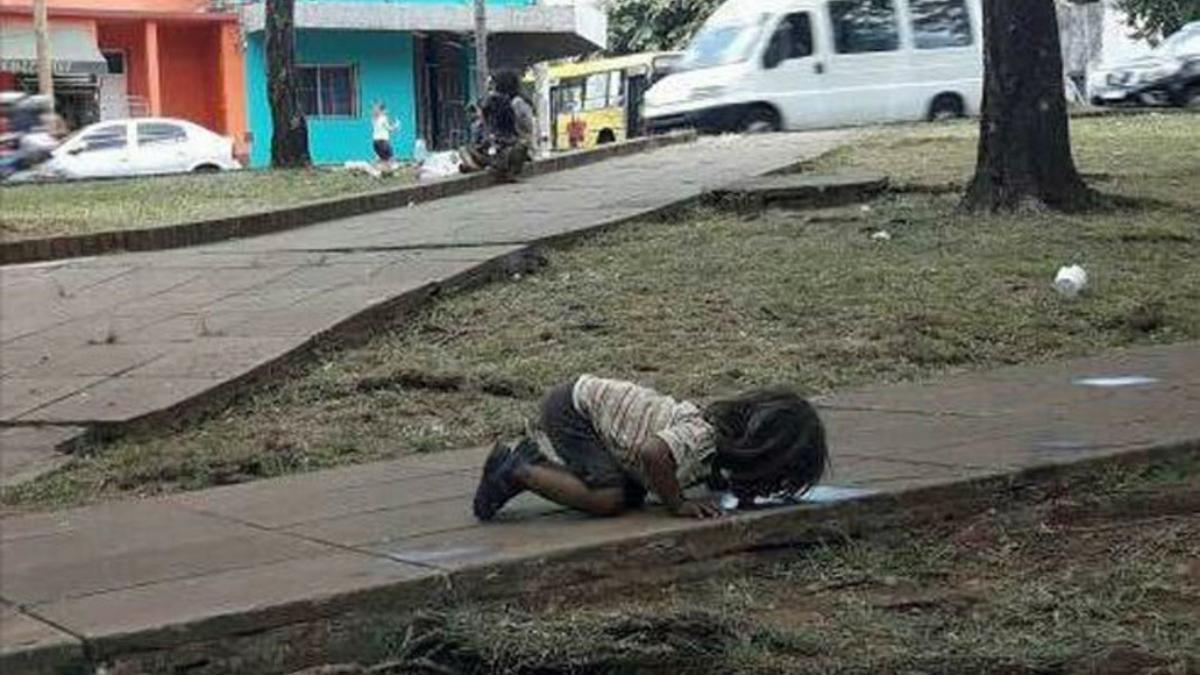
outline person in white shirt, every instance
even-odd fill
[[[385,104],[379,102],[374,106],[372,120],[373,147],[380,163],[390,167],[394,157],[393,147],[391,141],[392,136],[399,128],[399,124],[389,118]]]

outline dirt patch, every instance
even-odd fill
[[[409,389],[442,392],[461,391],[466,383],[466,378],[458,374],[444,374],[405,370],[390,375],[370,376],[360,379],[355,386],[355,391],[367,393],[388,390]]]

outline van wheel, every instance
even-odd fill
[[[597,134],[597,145],[606,145],[616,142],[616,137],[614,132],[610,129],[603,129]]]
[[[195,167],[192,172],[198,174],[211,174],[218,173],[221,171],[220,167],[212,164],[202,164],[202,165]]]
[[[763,106],[756,106],[748,111],[742,119],[740,131],[744,133],[764,133],[781,131],[781,121],[778,114],[771,108]]]
[[[935,122],[945,121],[960,118],[965,115],[965,106],[961,97],[955,94],[950,94],[940,94],[931,102],[929,110],[929,120]]]

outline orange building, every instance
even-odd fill
[[[244,149],[246,138],[245,76],[242,39],[237,15],[214,0],[49,0],[50,36],[58,108],[73,128],[99,120],[136,116],[163,116],[187,119],[231,138]],[[0,0],[0,90],[17,88],[37,90],[31,0]]]

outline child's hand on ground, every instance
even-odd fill
[[[682,502],[672,510],[672,514],[678,517],[685,518],[705,519],[722,517],[723,512],[715,502],[708,500],[687,500]]]

